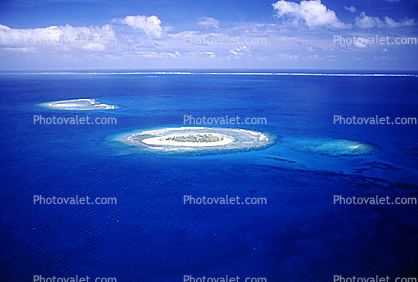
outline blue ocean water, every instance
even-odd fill
[[[416,73],[405,76],[341,75],[278,74],[206,73],[108,73],[74,72],[69,73],[4,73],[0,75],[1,157],[0,224],[1,228],[0,281],[33,281],[34,274],[46,277],[114,277],[121,281],[183,281],[184,275],[215,277],[265,277],[269,281],[332,281],[334,274],[349,277],[376,276],[405,277],[418,275],[418,205],[335,205],[333,195],[364,197],[417,197],[418,164],[418,125],[333,125],[333,115],[365,117],[418,117],[418,79]],[[241,125],[240,128],[274,133],[279,137],[276,144],[264,150],[199,156],[187,155],[167,155],[144,153],[115,142],[113,137],[130,131],[183,126],[183,115],[214,117],[234,116],[267,118],[267,124]],[[363,142],[377,148],[372,154],[356,156],[330,156],[305,150],[310,141],[344,139]],[[111,111],[61,111],[40,107],[39,103],[80,98],[91,98],[121,107]],[[234,196],[267,198],[267,205],[183,205],[183,195],[214,197]],[[117,205],[33,205],[33,195],[64,197],[117,197]],[[117,117],[117,125],[34,125],[34,115],[45,117]]]

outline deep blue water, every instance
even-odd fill
[[[214,277],[224,276],[265,277],[270,281],[332,281],[334,275],[351,276],[416,276],[418,272],[418,205],[333,205],[333,195],[365,197],[418,197],[418,125],[333,125],[333,115],[351,116],[418,117],[418,77],[254,75],[176,74],[0,74],[1,152],[0,229],[0,281],[33,281],[34,274],[46,277],[115,277],[120,281],[183,281],[183,275]],[[128,131],[183,126],[183,115],[221,117],[226,116],[265,117],[269,123],[260,125],[242,125],[241,128],[270,132],[280,136],[276,144],[264,150],[201,156],[169,156],[139,152],[112,142],[114,136]],[[307,151],[304,146],[313,140],[331,140],[335,138],[361,141],[373,145],[376,151],[370,155],[333,157]],[[54,110],[40,107],[39,103],[77,98],[92,98],[122,107],[116,110],[92,112]],[[117,197],[118,205],[33,205],[33,195],[64,197],[76,196]],[[267,197],[268,205],[183,205],[183,195],[214,197]],[[33,125],[33,115],[48,117],[117,117],[118,125]]]

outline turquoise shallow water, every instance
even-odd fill
[[[182,281],[183,275],[214,276],[267,277],[269,281],[331,281],[333,275],[354,276],[415,276],[418,258],[417,205],[333,205],[334,195],[365,197],[417,197],[418,125],[333,125],[333,116],[368,116],[417,117],[417,77],[331,76],[208,74],[9,74],[0,76],[2,172],[0,198],[2,252],[0,256],[1,281],[29,281],[34,275],[63,276],[117,277],[119,281]],[[270,132],[279,136],[276,144],[264,150],[200,156],[151,154],[114,142],[114,138],[131,131],[183,126],[183,115],[220,117],[224,116],[265,117],[268,124],[240,126],[245,129]],[[118,110],[87,112],[58,111],[37,106],[44,102],[91,97],[105,103],[121,106]],[[75,195],[97,197],[117,197],[118,205],[85,206],[33,205],[33,195],[69,197]],[[267,198],[268,205],[215,206],[182,204],[184,195],[215,197],[233,196]],[[117,117],[117,125],[33,125],[33,115],[68,117]],[[317,143],[341,139],[358,141],[373,147],[371,154],[348,156],[331,156],[320,150],[335,150],[335,143]]]

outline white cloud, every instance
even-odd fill
[[[31,53],[36,52],[36,49],[33,47],[23,47],[13,48],[8,47],[1,49],[4,50],[14,52],[27,53]]]
[[[218,29],[219,29],[219,21],[211,17],[202,17],[198,23],[198,25],[201,25],[207,27],[214,27]]]
[[[374,59],[380,61],[392,61],[397,60],[397,57],[381,56],[375,56]]]
[[[358,27],[365,28],[380,27],[384,27],[384,22],[382,21],[377,17],[371,17],[367,16],[365,12],[361,12],[361,17],[356,17],[355,22],[355,23]]]
[[[215,58],[216,56],[214,52],[209,51],[207,52],[199,52],[199,55],[202,57]]]
[[[33,46],[39,48],[47,46],[63,47],[74,46],[86,46],[91,43],[101,42],[102,39],[108,42],[112,40],[115,41],[115,34],[111,27],[108,25],[101,27],[74,27],[70,25],[62,26],[52,26],[44,28],[24,29],[14,29],[0,24],[0,46],[19,47]]]
[[[87,44],[83,46],[82,45],[83,49],[91,51],[101,51],[106,49],[106,46],[104,44],[98,43],[92,43],[92,42]]]
[[[388,17],[385,17],[385,23],[390,27],[395,27],[410,26],[414,26],[415,24],[414,19],[406,19],[399,21],[401,22],[396,22],[392,19]]]
[[[10,30],[10,28],[4,25],[1,25],[0,23],[0,30]]]
[[[311,59],[318,60],[322,60],[323,58],[317,54],[309,56],[306,58]]]
[[[301,23],[307,25],[311,29],[320,28],[325,27],[326,28],[339,29],[343,29],[351,27],[345,24],[338,19],[334,11],[328,9],[325,5],[321,4],[321,0],[306,1],[302,1],[298,4],[293,2],[289,2],[284,0],[281,0],[273,4],[273,7],[276,11],[276,15],[278,18],[291,19],[293,24],[299,24]]]
[[[365,12],[361,12],[361,17],[356,17],[355,22],[356,25],[361,28],[373,28],[375,27],[380,28],[391,27],[389,28],[408,26],[415,26],[414,19],[406,19],[402,20],[399,22],[394,21],[391,17],[386,17],[385,16],[384,21],[377,17],[371,17],[367,16]]]
[[[249,54],[250,52],[246,46],[243,46],[232,50],[230,50],[230,54],[231,53],[236,56],[239,57],[242,55]]]
[[[63,31],[58,28],[57,26],[53,26],[45,28],[25,29],[13,29],[2,25],[0,32],[0,46],[6,46],[17,47],[26,45],[32,43],[37,40],[54,41],[54,42],[58,41],[63,34]]]
[[[367,42],[366,44],[365,40],[356,40],[353,45],[358,48],[365,49],[363,48],[367,48]]]
[[[121,22],[136,29],[140,29],[144,31],[147,35],[153,38],[157,39],[161,38],[163,30],[162,31],[161,22],[157,16],[151,16],[149,17],[137,15],[138,16],[128,16],[121,20]]]
[[[357,9],[353,6],[349,6],[351,7],[344,6],[344,9],[349,11],[353,13],[357,11]]]
[[[321,48],[313,44],[300,42],[297,42],[297,49],[300,50],[312,52],[320,51],[321,49]]]

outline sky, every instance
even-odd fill
[[[99,0],[39,0],[35,1],[13,0],[0,0],[0,70],[85,70],[116,69],[135,70],[148,69],[152,70],[197,69],[276,69],[379,70],[418,70],[418,0],[309,0],[305,1],[241,0],[207,0],[135,0],[121,1]]]

